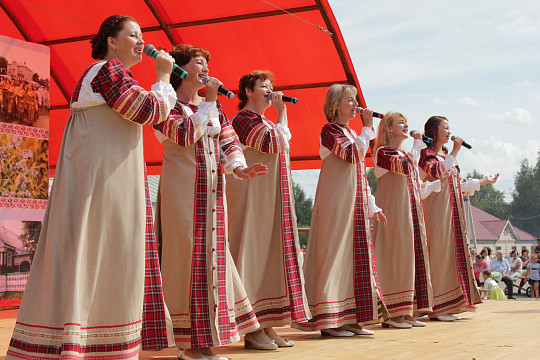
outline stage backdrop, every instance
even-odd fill
[[[49,182],[48,172],[50,55],[49,47],[0,36],[0,217],[0,300],[4,299],[6,293],[23,291],[29,271],[47,202]]]

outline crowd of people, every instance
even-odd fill
[[[214,353],[213,347],[245,339],[245,348],[268,350],[294,346],[294,342],[278,335],[273,328],[289,325],[304,331],[320,330],[322,336],[345,337],[374,334],[364,326],[377,323],[398,329],[427,326],[421,317],[450,322],[460,319],[457,314],[474,310],[481,301],[467,243],[462,194],[477,191],[482,185],[496,182],[498,175],[475,179],[462,179],[456,159],[464,140],[456,136],[451,152],[446,147],[451,135],[449,119],[435,115],[425,122],[424,133],[413,130],[414,146],[408,152],[402,143],[410,136],[406,115],[389,111],[373,132],[373,111],[362,110],[363,128],[359,136],[349,125],[359,106],[356,87],[337,83],[328,89],[322,109],[327,121],[320,134],[320,156],[323,162],[319,177],[305,259],[300,250],[293,197],[289,157],[291,134],[282,92],[273,92],[274,75],[269,71],[254,70],[239,78],[239,111],[229,120],[217,98],[221,81],[209,75],[210,51],[184,43],[156,56],[156,82],[148,92],[132,76],[129,68],[142,61],[143,41],[139,24],[131,17],[116,15],[106,19],[91,42],[93,62],[83,74],[74,91],[55,176],[33,264],[6,359],[53,358],[137,358],[140,349],[156,350],[176,345],[179,359],[226,360]],[[164,150],[156,213],[153,220],[142,148],[142,125],[152,125]],[[366,174],[365,158],[371,140],[375,140],[375,173],[379,180],[375,195],[371,195]],[[174,62],[189,73],[184,79],[170,76]],[[264,115],[270,105],[278,112],[274,122]],[[423,135],[434,139],[429,145],[422,141]],[[506,273],[506,263],[500,260],[500,269]],[[206,86],[205,98],[198,92]]]
[[[5,122],[16,123],[23,125],[33,125],[37,120],[39,115],[39,111],[45,104],[46,96],[48,99],[48,91],[42,86],[24,81],[20,81],[17,86],[15,79],[11,79],[6,77],[0,76],[0,114],[4,114],[5,118]]]
[[[491,258],[491,248],[487,247],[483,248],[478,255],[475,249],[470,249],[470,255],[473,262],[473,270],[477,285],[484,293],[483,299],[493,298],[516,299],[514,295],[514,284],[517,280],[521,280],[518,286],[518,294],[520,294],[524,285],[527,281],[531,289],[531,300],[539,300],[539,295],[538,290],[540,279],[538,259],[540,255],[540,239],[536,239],[538,244],[534,249],[534,253],[529,257],[529,249],[522,249],[520,257],[515,249],[511,251],[508,258],[504,258],[502,250],[496,250],[494,258]],[[507,290],[508,296],[507,298],[499,287],[497,282],[502,282]]]

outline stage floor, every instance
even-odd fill
[[[388,360],[392,359],[437,360],[472,360],[516,359],[523,360],[540,358],[540,342],[538,332],[540,328],[540,301],[529,301],[523,298],[523,301],[505,300],[489,300],[479,306],[479,312],[461,314],[462,320],[449,323],[426,320],[428,324],[424,328],[402,329],[383,329],[380,325],[368,326],[375,331],[375,336],[356,336],[352,338],[321,338],[319,332],[302,332],[288,328],[277,329],[279,334],[295,341],[295,347],[269,351],[244,350],[243,342],[219,347],[216,352],[233,360],[291,359],[306,360],[338,359],[342,360],[361,359]],[[0,312],[0,359],[4,359],[18,310],[5,310]],[[140,360],[176,360],[176,349],[168,349],[158,352],[142,351]]]

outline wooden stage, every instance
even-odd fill
[[[536,359],[540,359],[540,301],[530,301],[526,297],[523,301],[507,300],[489,300],[479,306],[480,312],[461,314],[462,320],[449,323],[426,320],[427,326],[423,328],[403,329],[383,329],[380,325],[368,326],[376,332],[374,336],[357,336],[350,338],[322,338],[318,332],[302,332],[288,328],[277,329],[279,334],[295,341],[296,345],[292,348],[281,349],[274,351],[244,350],[242,342],[217,348],[216,352],[233,360],[292,359],[310,360],[337,359],[343,360],[356,359],[378,359],[453,360]],[[0,312],[0,359],[4,359],[18,310],[5,310]],[[158,352],[141,352],[140,360],[176,360],[176,349],[168,349]]]

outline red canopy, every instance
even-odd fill
[[[104,19],[113,14],[125,14],[136,18],[142,29],[145,42],[153,44],[157,47],[170,48],[171,44],[189,43],[207,48],[211,52],[210,73],[221,80],[231,91],[237,89],[240,76],[254,69],[269,69],[275,74],[275,88],[299,99],[297,104],[288,106],[289,124],[293,137],[291,143],[293,169],[319,168],[320,164],[318,153],[320,128],[327,122],[321,110],[327,88],[333,83],[348,83],[358,87],[360,104],[365,104],[356,75],[340,30],[327,0],[254,0],[232,1],[213,0],[180,2],[172,0],[104,0],[82,1],[42,0],[0,0],[0,34],[49,46],[51,53],[50,168],[55,168],[65,124],[69,114],[69,100],[79,78],[88,65],[92,63],[89,39],[93,37]],[[145,156],[150,174],[159,174],[162,159],[162,148],[150,127],[145,127]],[[145,57],[143,62],[132,68],[135,77],[146,89],[155,81],[155,61]],[[221,98],[226,114],[231,118],[237,111],[238,100]],[[277,116],[272,108],[265,114],[272,119]],[[358,131],[362,125],[359,120],[351,125]]]

